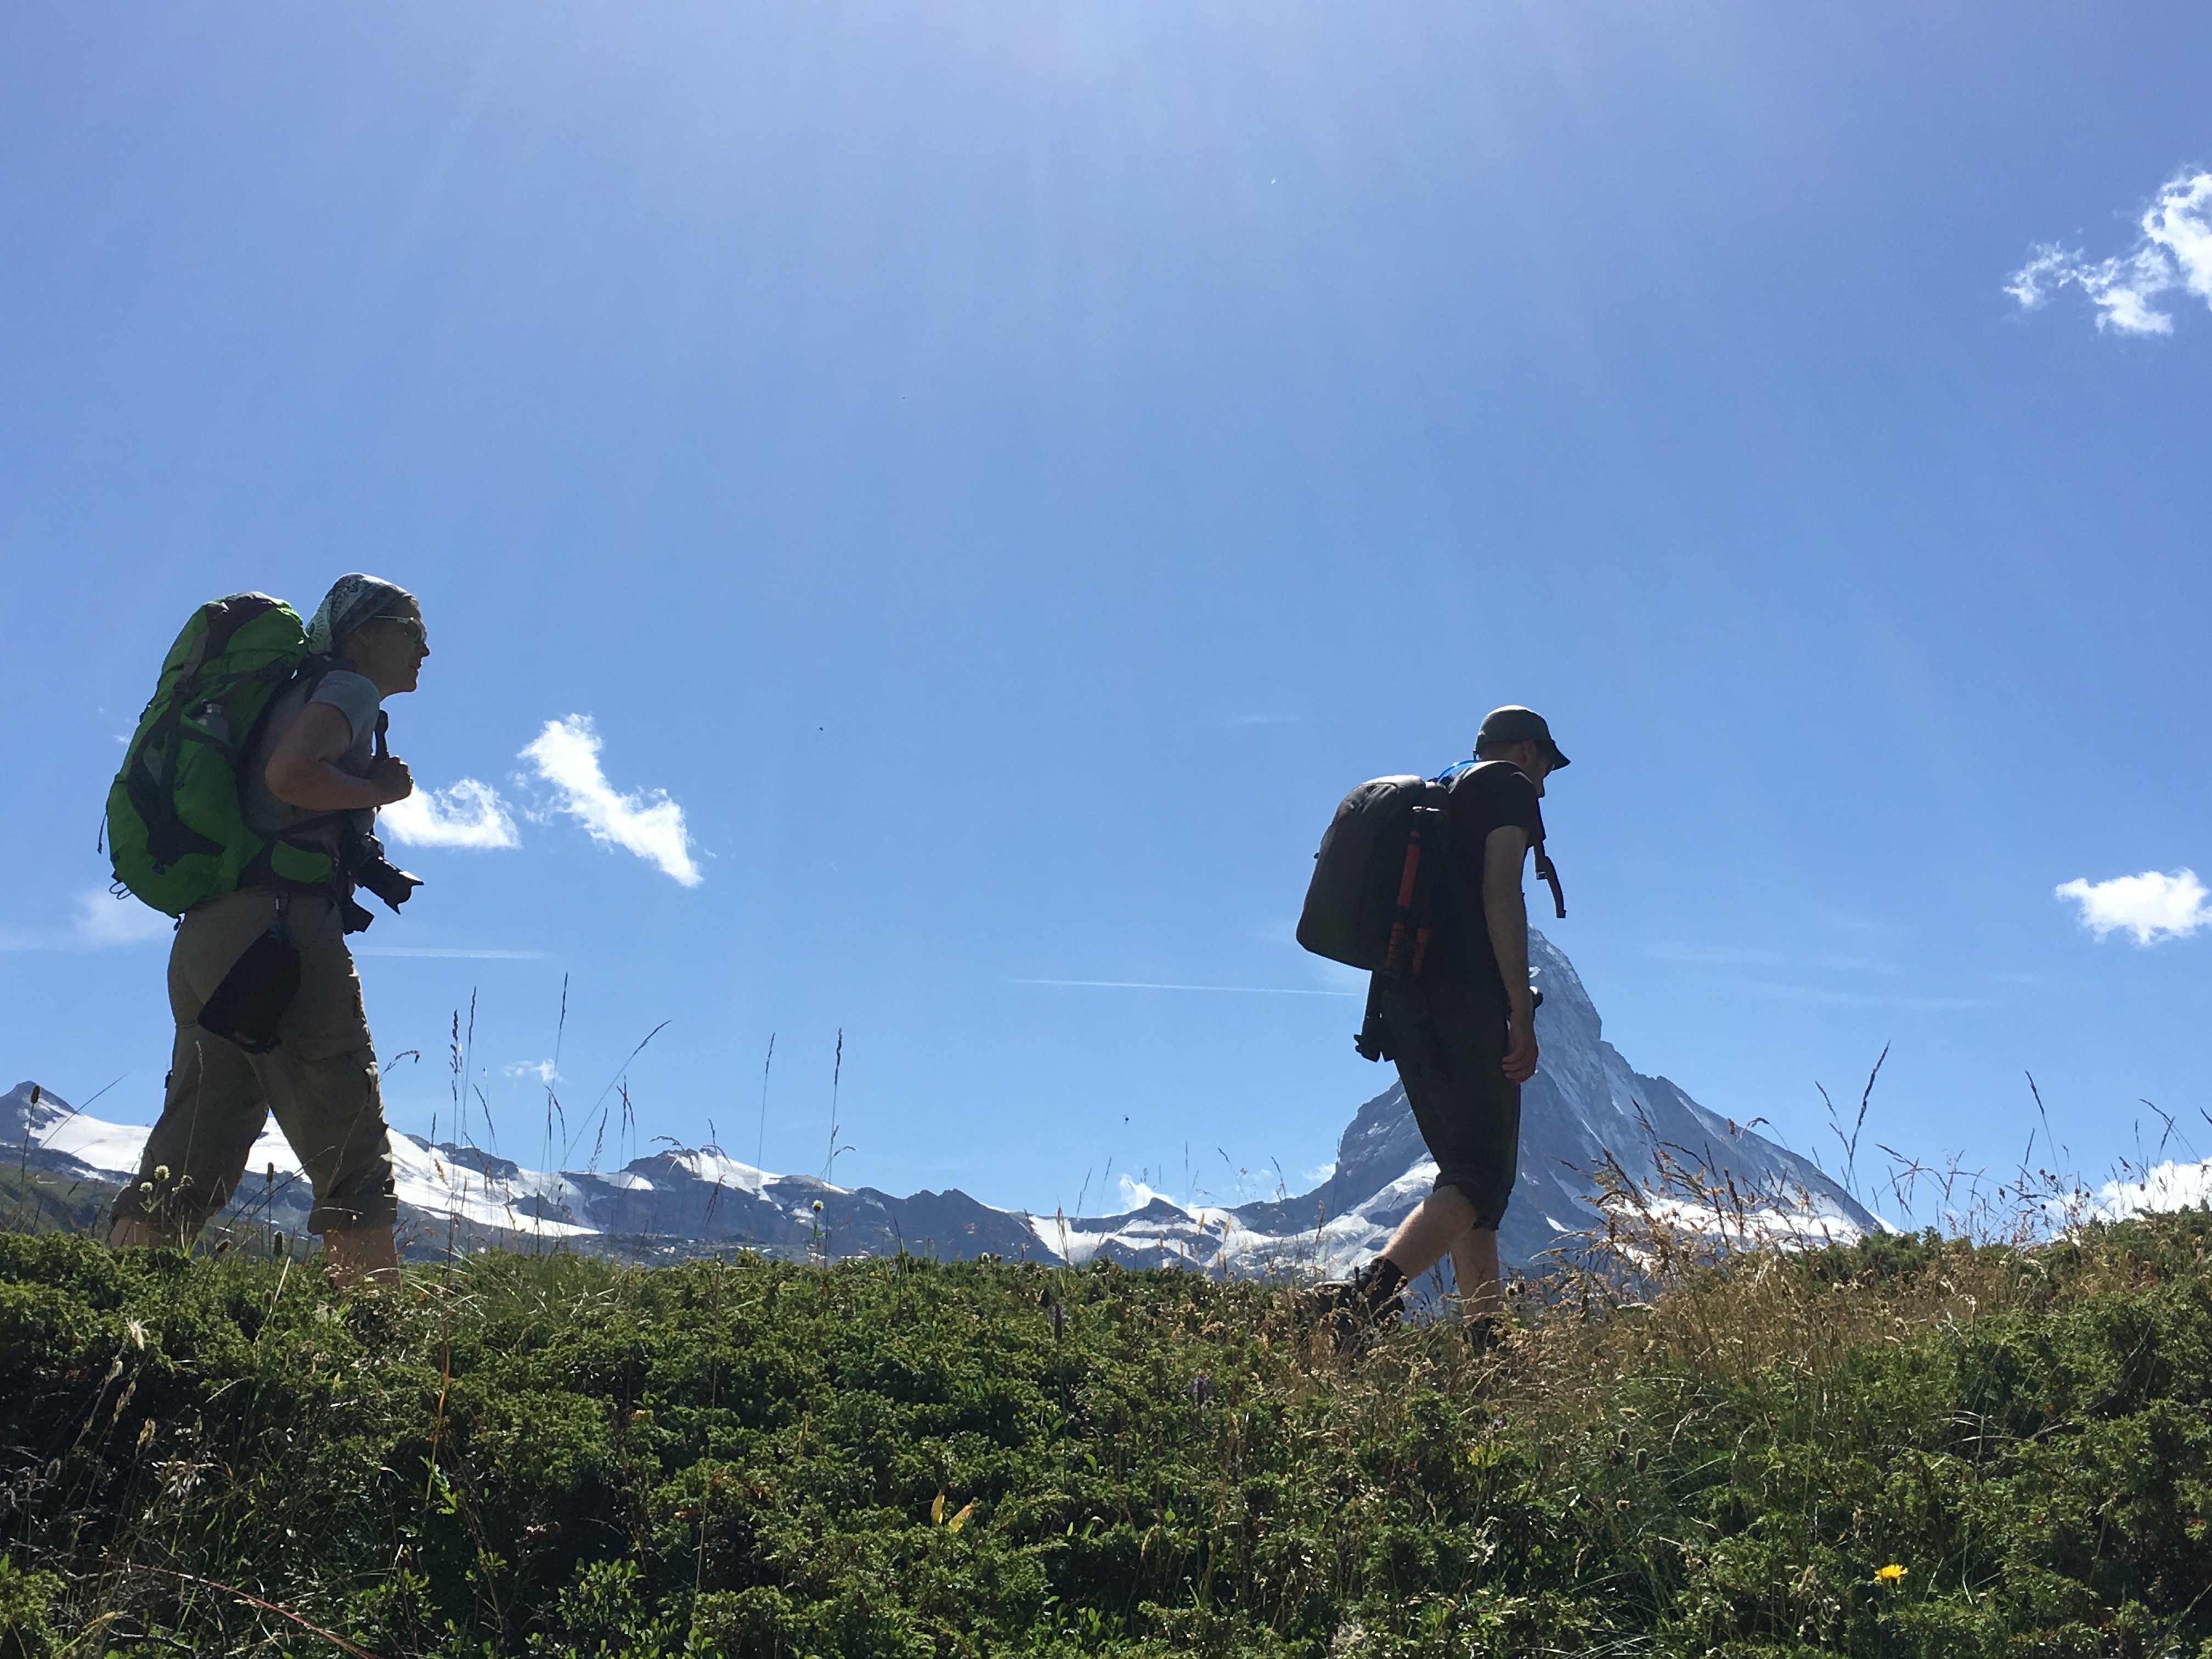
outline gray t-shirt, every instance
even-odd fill
[[[335,763],[341,769],[360,778],[369,775],[381,696],[373,680],[343,667],[333,667],[317,682],[310,698],[298,684],[287,689],[272,705],[245,780],[244,808],[247,827],[264,836],[274,836],[322,814],[283,802],[267,787],[265,774],[268,762],[279,741],[310,701],[337,708],[351,726],[354,742]],[[335,853],[340,827],[333,822],[297,839]],[[375,809],[363,809],[351,815],[356,827],[365,833],[373,832]]]

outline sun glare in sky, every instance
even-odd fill
[[[842,1030],[840,1180],[1051,1209],[1107,1164],[1164,1192],[1194,1167],[1314,1169],[1386,1075],[1353,1054],[1358,1000],[1290,935],[1322,830],[1353,783],[1460,761],[1491,706],[1538,707],[1576,759],[1544,801],[1572,914],[1551,924],[1631,1064],[1804,1150],[1887,1045],[1868,1133],[1918,1152],[2014,1157],[2037,1079],[2057,1133],[2089,1175],[2133,1152],[2139,1100],[2188,1120],[2205,1097],[2206,565],[2201,478],[2212,359],[2212,142],[2198,72],[2212,40],[2203,8],[1586,7],[1531,4],[769,8],[18,8],[0,56],[0,523],[11,631],[0,1069],[150,1121],[168,1049],[161,918],[106,896],[99,806],[165,648],[201,600],[254,588],[308,609],[341,572],[380,571],[417,593],[437,647],[390,726],[422,791],[384,823],[422,890],[359,943],[380,1050],[395,1127],[418,1132],[468,1094],[516,1135],[544,1112],[550,1055],[582,1097],[619,1079],[649,1134],[698,1143],[741,1121],[772,1169],[819,1167]],[[475,1007],[469,1078],[443,1063],[456,1010]]]

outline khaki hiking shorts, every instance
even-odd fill
[[[312,1186],[315,1203],[307,1225],[313,1231],[391,1224],[398,1216],[392,1166],[375,1059],[356,975],[336,907],[326,897],[248,890],[211,900],[187,913],[178,927],[168,967],[168,988],[177,1031],[162,1113],[148,1141],[137,1180],[119,1196],[114,1214],[150,1222],[181,1243],[189,1242],[208,1215],[223,1208],[236,1191],[252,1146],[272,1112]],[[197,1025],[200,1010],[245,949],[276,921],[281,906],[301,957],[301,987],[279,1025],[277,1045],[267,1054],[253,1054]]]

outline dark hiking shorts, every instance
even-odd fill
[[[1377,1008],[1389,1029],[1395,1060],[1417,1125],[1438,1170],[1434,1188],[1457,1187],[1474,1206],[1476,1228],[1495,1229],[1502,1219],[1517,1174],[1521,1088],[1502,1073],[1507,1042],[1507,1013],[1492,994],[1474,988],[1425,981],[1385,981],[1377,987]]]

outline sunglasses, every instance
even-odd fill
[[[427,647],[427,634],[424,623],[416,617],[400,615],[380,614],[369,618],[374,621],[382,621],[396,624],[407,632],[417,647]]]

